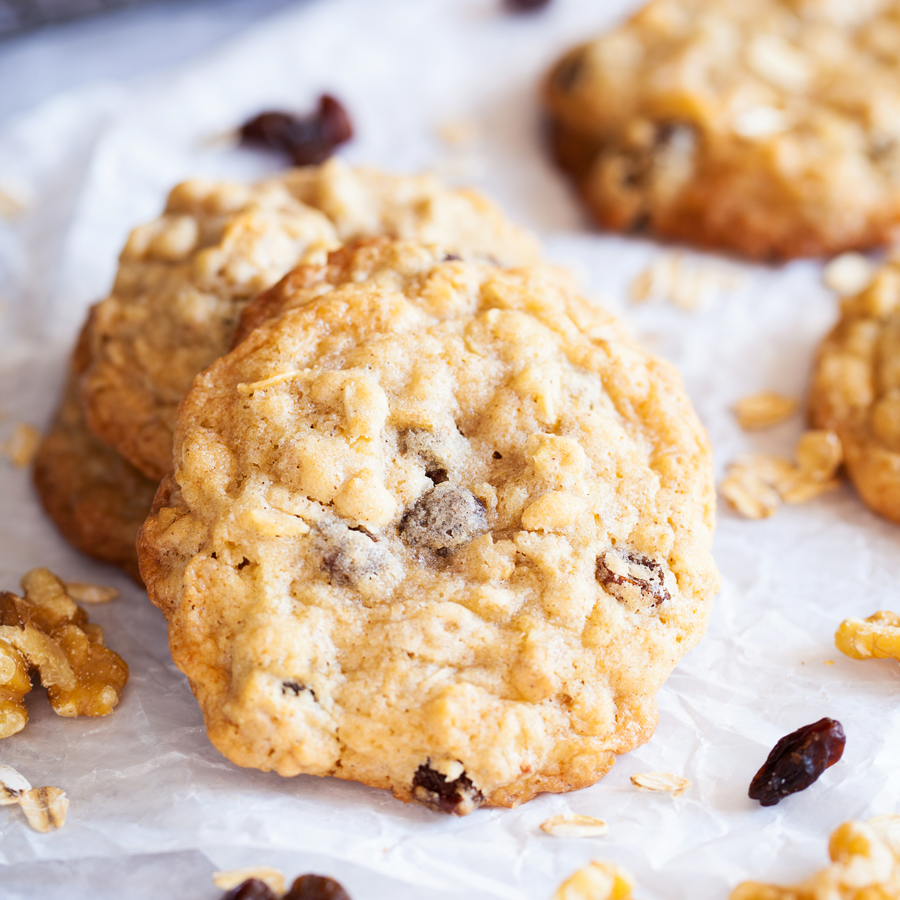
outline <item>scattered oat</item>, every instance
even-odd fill
[[[810,430],[802,435],[795,448],[795,462],[769,454],[753,454],[745,455],[729,465],[726,477],[720,485],[721,494],[737,512],[748,518],[764,518],[774,514],[781,502],[795,504],[807,502],[839,487],[839,481],[834,477],[842,461],[842,445],[835,432],[824,430]]]
[[[558,837],[592,837],[604,835],[608,830],[608,825],[603,821],[589,816],[574,814],[560,815],[549,818],[541,824],[541,830],[548,834]]]
[[[630,875],[612,864],[595,860],[578,870],[559,887],[554,895],[553,900],[631,900],[634,883]]]
[[[69,803],[64,791],[54,787],[41,787],[22,792],[19,802],[21,808],[30,826],[38,832],[47,833],[62,827],[65,823],[66,815]]]
[[[739,424],[744,430],[758,430],[770,428],[790,418],[797,411],[797,401],[793,399],[774,392],[760,392],[743,398],[734,405],[734,412]]]
[[[870,259],[856,252],[847,252],[833,258],[825,267],[823,273],[823,280],[826,286],[841,296],[852,296],[862,291],[869,286],[874,278],[877,267]]]
[[[279,896],[285,893],[286,887],[284,875],[280,870],[268,867],[249,867],[234,870],[218,871],[213,874],[213,882],[216,887],[225,891],[229,891],[241,884],[248,879],[256,879],[267,884],[272,891]]]
[[[832,863],[799,885],[784,887],[753,882],[744,882],[731,893],[730,900],[838,900],[898,900],[900,892],[900,816],[889,814],[872,818],[867,822],[853,821],[842,824],[832,833],[828,849]]]
[[[466,147],[475,144],[479,137],[479,129],[477,124],[470,120],[455,120],[442,123],[437,130],[437,135],[444,143],[453,147]]]
[[[832,666],[835,664],[834,660],[824,660],[824,665],[828,666]]]
[[[18,804],[22,793],[31,790],[32,786],[22,775],[10,766],[0,765],[0,805]]]
[[[20,423],[15,426],[12,436],[0,446],[0,451],[9,457],[13,464],[20,468],[28,467],[36,454],[40,441],[40,433],[34,426],[27,423]]]
[[[674,797],[682,796],[692,784],[686,778],[669,773],[659,772],[650,772],[630,776],[632,784],[640,790],[664,792],[671,792]]]
[[[900,661],[900,616],[890,611],[880,611],[865,619],[850,618],[841,623],[835,635],[835,645],[842,653],[855,659],[892,658]]]
[[[727,476],[720,485],[720,492],[732,508],[745,518],[760,519],[772,516],[777,510],[781,501],[779,493],[769,485],[763,477],[751,467],[732,464],[729,468]]]
[[[65,587],[66,592],[73,601],[90,605],[104,604],[119,598],[119,591],[114,588],[93,584],[73,582],[66,582]]]
[[[835,432],[822,429],[806,431],[800,438],[795,449],[795,456],[799,468],[813,478],[820,481],[828,481],[834,477],[843,460],[843,451],[841,441]]]
[[[732,271],[719,264],[687,262],[684,254],[664,254],[657,258],[631,282],[630,297],[633,302],[660,301],[669,302],[687,311],[693,311],[706,306],[719,295],[737,287],[741,277],[737,270]]]

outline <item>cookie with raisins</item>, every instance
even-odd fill
[[[330,775],[392,790],[396,797],[448,813],[465,814],[481,805],[514,806],[543,791],[567,791],[595,783],[623,753],[650,739],[656,723],[656,694],[676,663],[704,632],[719,577],[710,553],[715,508],[710,448],[674,369],[637,346],[610,315],[583,300],[552,270],[451,259],[424,244],[378,240],[336,250],[326,266],[299,267],[245,312],[256,328],[198,378],[181,407],[175,434],[175,473],[164,481],[137,544],[150,598],[167,614],[173,658],[190,679],[214,746],[236,763],[282,773]]]
[[[783,259],[885,244],[900,234],[900,105],[895,85],[900,74],[900,4],[895,0],[867,4],[827,3],[811,0],[653,0],[617,28],[564,54],[545,81],[544,94],[555,155],[603,227],[621,231],[646,229],[660,236],[733,251],[758,259]]]

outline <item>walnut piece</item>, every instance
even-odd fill
[[[900,661],[900,615],[887,611],[879,611],[864,620],[851,618],[841,623],[835,635],[835,645],[842,653],[855,659],[892,658]]]
[[[554,895],[553,900],[631,900],[634,883],[630,875],[612,864],[595,860],[578,870],[559,887]]]
[[[74,602],[63,582],[46,569],[34,569],[22,578],[23,598],[8,592],[0,592],[0,737],[7,737],[23,729],[28,719],[23,697],[31,688],[31,675],[36,673],[46,690],[53,709],[62,716],[100,716],[109,714],[117,703],[128,677],[128,667],[118,655],[104,646],[102,627],[89,623],[86,613]]]
[[[851,821],[839,826],[832,834],[829,844],[831,864],[799,885],[784,887],[753,882],[744,882],[731,893],[730,900],[895,900],[900,894],[900,816],[890,814],[875,817],[867,822]]]

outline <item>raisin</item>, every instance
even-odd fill
[[[455,549],[488,530],[487,518],[484,504],[465,488],[448,482],[436,484],[432,490],[423,495],[405,515],[400,526],[401,537],[410,545],[439,551]]]
[[[805,789],[815,782],[824,771],[842,758],[846,740],[842,725],[836,720],[824,718],[817,722],[803,727],[779,740],[752,781],[749,790],[749,797],[759,801],[762,806],[772,806],[788,795]]]
[[[606,557],[610,554],[604,554],[597,559],[595,576],[602,585],[612,588],[612,592],[618,594],[614,587],[623,587],[629,584],[638,587],[646,598],[651,601],[652,606],[657,607],[670,599],[670,594],[664,585],[662,565],[649,558],[631,551],[627,551],[617,554],[629,567],[628,574],[617,574],[609,567]]]
[[[390,564],[390,553],[387,548],[367,534],[336,523],[321,523],[313,537],[314,543],[321,556],[324,569],[330,574],[333,585],[357,587],[362,583],[374,579]]]
[[[313,700],[317,700],[315,693],[312,689],[305,685],[295,681],[282,681],[282,694],[287,695],[299,696],[302,692],[307,692],[312,696]]]
[[[510,11],[519,12],[531,12],[536,11],[545,7],[549,4],[550,0],[505,0],[505,4]]]
[[[257,145],[287,153],[294,164],[299,166],[319,164],[329,158],[337,147],[353,137],[353,129],[349,116],[343,105],[335,98],[326,94],[320,97],[317,111],[304,116],[274,111],[264,112],[243,124],[240,129],[242,143]]]
[[[436,468],[431,470],[426,470],[426,476],[436,485],[441,484],[448,481],[448,473],[446,469],[442,468]]]
[[[223,896],[222,900],[277,900],[277,896],[269,886],[264,881],[251,877],[229,891]]]
[[[431,768],[429,761],[419,766],[413,778],[413,795],[416,801],[435,811],[458,815],[465,815],[471,812],[484,802],[484,797],[465,772],[452,781],[448,781],[445,775]]]
[[[296,878],[283,900],[351,900],[349,895],[340,883],[329,877],[312,874],[307,874]]]

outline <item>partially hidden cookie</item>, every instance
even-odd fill
[[[42,505],[65,538],[84,553],[124,569],[136,580],[140,580],[135,545],[136,533],[149,512],[158,483],[147,478],[91,434],[86,425],[74,379],[70,379],[66,387],[63,400],[49,431],[43,438],[34,461],[33,477]]]
[[[645,228],[662,236],[735,251],[754,258],[784,258],[823,254],[886,243],[900,233],[900,54],[900,2],[889,0],[859,3],[806,0],[654,0],[610,33],[570,50],[553,68],[543,88],[556,158],[573,179],[602,226],[623,231]]]
[[[894,258],[880,268],[870,284],[859,293],[842,301],[839,321],[822,342],[817,353],[810,390],[809,413],[814,427],[834,430],[841,440],[847,472],[864,501],[875,511],[900,523],[900,258]]]
[[[674,369],[637,346],[610,315],[581,299],[546,269],[454,260],[421,243],[380,241],[334,253],[332,265],[298,270],[258,301],[269,311],[243,341],[199,377],[181,405],[175,437],[175,473],[164,480],[137,544],[150,599],[166,613],[173,659],[190,680],[213,744],[233,762],[290,776],[305,773],[354,780],[446,812],[465,814],[480,805],[515,806],[542,791],[567,791],[597,782],[619,755],[650,739],[657,719],[655,695],[678,660],[703,634],[719,578],[710,553],[715,508],[710,448]]]
[[[171,442],[177,406],[197,374],[229,349],[233,330],[243,306],[300,262],[324,261],[327,252],[349,237],[383,235],[424,239],[459,254],[489,257],[511,264],[533,259],[539,252],[534,238],[507,222],[495,207],[474,192],[447,188],[428,176],[394,176],[367,170],[352,170],[334,160],[319,168],[295,170],[253,186],[195,180],[179,185],[171,193],[162,217],[133,231],[125,247],[112,293],[94,307],[87,333],[90,362],[79,382],[90,430],[148,477],[158,480],[171,469]]]

